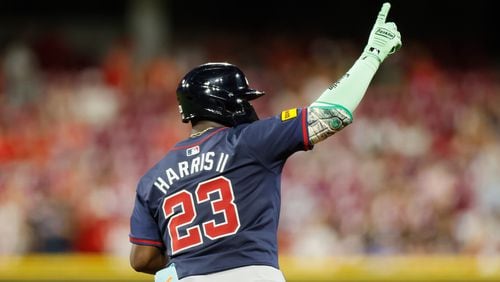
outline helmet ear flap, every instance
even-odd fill
[[[186,121],[185,120],[185,116],[183,111],[182,106],[180,103],[178,106],[178,110],[181,116],[181,118],[183,122],[188,122]]]

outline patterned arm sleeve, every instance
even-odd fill
[[[338,132],[351,123],[353,119],[350,111],[339,105],[332,105],[328,106],[312,106],[308,107],[308,111],[307,122],[309,138],[312,145],[316,144]]]

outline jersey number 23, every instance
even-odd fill
[[[166,219],[170,218],[167,227],[170,238],[170,244],[172,255],[196,246],[203,244],[203,240],[202,231],[207,238],[213,240],[234,234],[240,229],[240,222],[237,208],[234,202],[234,195],[232,185],[229,179],[220,176],[215,178],[199,183],[195,191],[194,195],[186,190],[180,191],[164,199],[162,207],[164,215]],[[186,227],[192,224],[195,220],[197,215],[195,205],[203,203],[209,201],[211,205],[211,211],[213,215],[219,214],[223,215],[224,221],[219,223],[215,223],[215,219],[187,228]],[[215,194],[219,196],[215,200],[210,199],[210,194]],[[175,213],[174,209],[178,207],[181,209],[181,213]],[[184,235],[180,235],[180,229],[185,229]]]

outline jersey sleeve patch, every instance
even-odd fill
[[[282,112],[281,115],[281,119],[282,121],[286,121],[297,117],[298,113],[298,112],[297,108],[292,108],[294,109],[289,109]]]

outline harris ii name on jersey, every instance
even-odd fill
[[[220,173],[224,172],[229,156],[229,155],[221,152],[217,153],[212,151],[198,154],[197,150],[190,147],[187,151],[187,156],[198,155],[185,161],[181,161],[172,167],[165,169],[163,176],[158,176],[154,183],[155,187],[165,194],[167,194],[167,191],[173,183],[187,176],[199,173],[205,171],[214,171]],[[193,150],[196,152],[193,155]]]

